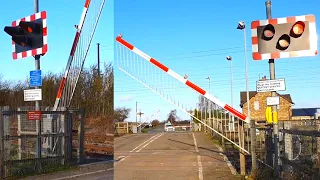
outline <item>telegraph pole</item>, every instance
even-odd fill
[[[278,127],[277,110],[277,105],[273,105],[272,107],[273,121],[273,131],[274,149],[274,160],[275,176],[278,177],[279,177],[279,136],[278,138],[279,131]],[[275,78],[275,68],[274,59],[269,59],[269,62],[270,80],[274,80]],[[271,1],[269,0],[265,2],[266,9],[266,13],[267,19],[271,19],[272,18],[271,7]],[[272,97],[277,96],[276,91],[273,91],[272,93]]]
[[[97,64],[98,72],[98,76],[100,76],[100,43],[97,43],[97,62],[98,60]]]

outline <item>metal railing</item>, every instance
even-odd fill
[[[0,170],[2,178],[21,176],[27,175],[31,173],[40,173],[62,165],[70,165],[74,163],[82,163],[84,154],[83,150],[84,120],[84,111],[77,110],[73,111],[46,111],[42,107],[41,115],[40,126],[36,126],[36,120],[32,120],[28,114],[28,112],[35,110],[30,107],[21,107],[16,110],[12,110],[7,107],[0,107],[0,161]],[[79,129],[78,136],[75,137],[72,133],[74,129]],[[77,143],[77,146],[72,145]]]

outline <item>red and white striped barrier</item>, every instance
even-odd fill
[[[88,11],[88,8],[90,4],[91,0],[86,0],[83,11],[81,16],[80,21],[78,25],[76,34],[74,40],[71,50],[68,60],[64,75],[62,78],[59,88],[56,98],[55,104],[54,105],[53,110],[54,112],[57,108],[59,104],[60,99],[62,95],[66,81],[72,62],[78,43],[82,29],[85,18]]]
[[[214,96],[205,91],[204,89],[200,87],[188,80],[178,74],[161,63],[155,59],[151,57],[132,45],[123,39],[122,40],[122,35],[120,35],[116,37],[116,41],[126,47],[130,50],[144,59],[148,61],[165,72],[182,83],[186,85],[197,92],[226,110],[240,119],[247,123],[250,121],[248,117],[235,109],[227,104],[221,101]]]

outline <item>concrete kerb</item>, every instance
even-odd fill
[[[229,160],[227,156],[222,153],[224,152],[222,148],[223,147],[218,146],[220,145],[214,144],[219,150],[221,152],[219,154],[223,156],[224,159],[227,163],[228,167],[230,168],[231,172],[233,175],[237,175],[238,174],[236,170]],[[205,133],[208,135],[211,135],[209,134]]]

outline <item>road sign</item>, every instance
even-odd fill
[[[259,92],[265,92],[280,91],[284,91],[286,90],[285,83],[285,79],[278,79],[276,80],[261,80],[256,82],[256,91]]]
[[[280,97],[279,96],[275,96],[273,97],[267,97],[267,105],[270,106],[275,105],[279,105],[280,103]]]
[[[38,87],[42,86],[42,83],[41,70],[33,70],[35,71],[30,71],[30,87]]]
[[[27,89],[29,90],[24,90],[24,101],[35,101],[42,100],[42,93],[41,89]]]
[[[41,111],[29,111],[28,110],[27,115],[28,120],[41,120]]]

